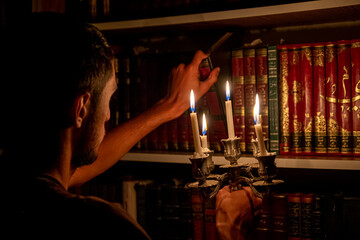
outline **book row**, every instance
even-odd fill
[[[111,201],[121,202],[130,215],[143,226],[153,239],[175,239],[214,240],[218,239],[216,228],[216,215],[215,208],[216,198],[211,199],[203,196],[199,190],[187,188],[185,182],[175,179],[167,181],[159,181],[151,179],[141,180],[129,178],[131,179],[124,179],[116,185],[94,182],[85,185],[77,192],[86,195],[96,195]],[[326,192],[282,192],[281,190],[265,194],[259,215],[254,220],[252,226],[248,226],[247,239],[262,239],[266,240],[293,239],[359,239],[360,233],[357,229],[360,223],[360,195],[356,193]]]
[[[307,155],[360,155],[360,40],[351,40],[326,43],[317,43],[267,46],[255,48],[233,49],[229,61],[231,65],[231,85],[235,134],[240,140],[241,152],[252,153],[251,139],[255,139],[253,108],[255,104],[255,95],[259,95],[263,134],[268,140],[268,150],[282,154]],[[116,71],[120,91],[117,99],[112,102],[112,119],[110,123],[112,127],[131,118],[144,111],[166,94],[166,89],[171,68],[182,62],[189,62],[192,53],[172,53],[170,54],[147,54],[117,58]],[[175,120],[164,124],[138,143],[134,148],[138,150],[194,151],[189,112],[185,112],[182,116]],[[196,103],[196,110],[201,117],[203,111],[206,115],[208,129],[207,133],[210,147],[216,152],[222,152],[221,139],[227,139],[227,133],[224,110],[224,96],[218,82]]]

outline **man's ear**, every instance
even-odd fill
[[[85,92],[77,97],[74,104],[75,110],[74,115],[75,113],[75,125],[78,129],[79,128],[81,127],[84,120],[87,116],[89,112],[90,102],[90,96],[91,96],[89,92]]]

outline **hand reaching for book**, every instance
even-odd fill
[[[178,117],[189,108],[190,92],[193,88],[195,96],[195,101],[199,99],[202,95],[206,93],[209,89],[216,81],[220,71],[220,68],[216,68],[210,72],[209,76],[203,81],[200,81],[200,75],[199,68],[200,64],[204,59],[208,57],[205,53],[199,50],[195,54],[191,62],[187,65],[181,64],[172,70],[169,81],[169,85],[167,95],[163,101],[169,101],[173,107],[175,117]]]
[[[259,210],[262,203],[261,199],[255,196],[249,187],[244,187],[240,190],[231,192],[229,186],[225,186],[225,187],[221,189],[217,195],[216,200],[216,226],[219,237],[222,240],[245,240],[247,231],[250,227],[255,216],[259,215]]]

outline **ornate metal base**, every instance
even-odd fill
[[[282,180],[273,179],[271,182],[268,182],[263,180],[254,182],[253,185],[254,186],[272,186],[277,185],[285,182]]]

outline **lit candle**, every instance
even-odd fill
[[[190,97],[190,107],[191,111],[190,115],[192,128],[194,142],[195,150],[195,154],[198,154],[203,155],[203,153],[200,142],[199,128],[198,123],[197,115],[195,111],[195,99],[193,90],[191,90]]]
[[[228,132],[228,138],[232,139],[235,138],[234,127],[233,119],[232,104],[230,98],[230,90],[229,83],[227,80],[226,85],[226,99],[225,103],[226,111],[226,116]]]
[[[255,131],[257,138],[258,145],[261,157],[262,156],[268,155],[268,153],[265,146],[264,139],[261,122],[261,116],[259,113],[259,98],[257,93],[256,95],[256,102],[254,108],[254,115],[255,127]]]
[[[208,149],[207,134],[206,136],[207,130],[207,125],[206,120],[205,113],[203,113],[202,130],[202,136],[200,136],[201,140],[201,144],[202,144],[203,151],[211,151]]]

